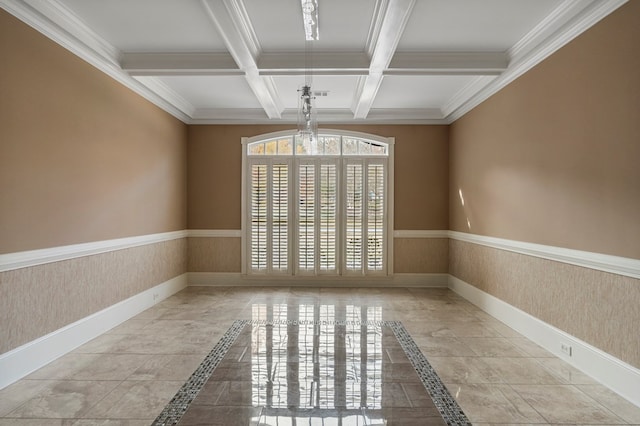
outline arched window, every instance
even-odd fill
[[[282,132],[243,139],[243,272],[250,275],[329,276],[357,276],[388,275],[392,221],[392,169],[393,139],[353,132],[324,130],[319,132],[318,140],[312,143],[296,136],[296,131]]]

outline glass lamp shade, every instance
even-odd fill
[[[318,136],[317,114],[315,107],[315,99],[312,95],[310,86],[306,85],[299,90],[298,124],[298,134],[304,142],[308,142],[309,147],[317,144]]]

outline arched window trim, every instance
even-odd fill
[[[321,129],[318,133],[320,141],[324,137],[340,137],[339,153],[327,153],[323,154],[315,153],[297,153],[298,144],[297,132],[289,130],[287,131],[275,132],[246,139],[243,143],[243,150],[246,156],[275,156],[280,157],[287,156],[291,157],[308,156],[331,156],[335,157],[356,156],[365,156],[388,157],[390,149],[390,138],[387,138],[360,132],[333,130],[335,129]],[[361,153],[345,152],[344,138],[347,138],[368,143],[370,152]],[[280,147],[279,142],[290,138],[291,151],[286,153],[279,153]],[[251,147],[257,145],[262,145],[263,149],[261,153],[255,154],[251,152]],[[278,152],[274,153],[267,153],[267,145],[274,142],[273,148]],[[383,153],[374,151],[382,147],[386,152]],[[363,147],[359,143],[358,147]]]
[[[320,280],[368,279],[391,278],[393,274],[393,244],[394,202],[394,150],[395,138],[361,132],[335,129],[318,129],[319,136],[332,135],[346,137],[387,145],[387,155],[294,155],[296,154],[281,156],[290,158],[323,158],[367,158],[385,160],[387,170],[386,193],[385,244],[385,274],[354,276],[344,275],[328,276],[324,275],[314,276],[300,275],[296,273],[289,275],[256,275],[250,274],[248,251],[248,214],[247,210],[248,202],[248,165],[252,158],[275,158],[282,157],[278,155],[249,155],[248,148],[250,144],[286,137],[295,137],[297,130],[293,129],[242,138],[242,192],[241,196],[242,210],[242,260],[241,271],[243,276],[247,278],[273,279],[286,280],[290,279],[307,281]]]

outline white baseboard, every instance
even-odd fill
[[[455,277],[449,276],[449,288],[486,312],[552,353],[614,391],[634,404],[640,407],[640,370],[569,334],[477,288]],[[560,350],[561,343],[571,345],[572,352],[570,357]]]
[[[303,279],[287,276],[278,278],[253,276],[248,276],[237,273],[195,272],[188,272],[188,282],[190,286],[307,286],[340,287],[447,287],[449,274],[440,274],[398,273],[390,277],[354,278],[344,277],[334,278],[311,278]]]
[[[0,389],[5,387],[47,364],[83,344],[89,341],[183,289],[187,286],[187,273],[176,277],[118,303],[10,351],[0,355]]]

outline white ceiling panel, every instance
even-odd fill
[[[87,25],[96,33],[118,49],[125,52],[172,52],[187,51],[191,52],[212,51],[226,51],[223,40],[208,19],[199,1],[191,0],[59,0],[69,8]]]
[[[189,102],[196,108],[260,108],[260,105],[244,78],[240,76],[165,76],[157,78],[163,83],[179,95]]]
[[[313,92],[320,91],[327,91],[327,96],[316,96],[316,107],[320,109],[325,108],[331,109],[348,108],[353,99],[358,79],[356,76],[314,76],[310,83],[311,88]],[[298,90],[305,82],[304,76],[296,76],[294,77],[272,77],[275,83],[285,108],[297,108],[299,95]]]
[[[436,0],[418,0],[398,45],[398,51],[442,51],[446,50],[457,51],[504,51],[510,48],[532,29],[554,9],[561,4],[562,0]]]
[[[385,76],[381,86],[374,101],[373,108],[381,108],[385,109],[396,108],[438,108],[446,103],[460,90],[472,81],[476,77],[470,76]]]

